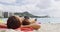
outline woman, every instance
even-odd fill
[[[25,22],[22,21],[23,23],[22,27],[31,27],[35,30],[37,30],[41,27],[38,23],[37,25],[36,22],[38,20],[33,19],[29,19],[29,17],[27,16],[24,17]],[[27,24],[29,25],[24,25]]]
[[[0,25],[0,26],[3,26],[4,28],[6,27],[10,29],[17,29],[18,30],[18,28],[20,28],[20,27],[31,27],[34,28],[35,30],[38,30],[40,28],[40,25],[34,23],[33,24],[27,25],[26,26],[21,25],[22,21],[24,20],[24,18],[18,16],[12,16],[8,18],[8,20],[7,20],[7,25],[3,24],[3,25]],[[14,23],[14,21],[17,21]],[[15,27],[17,25],[17,27]],[[11,24],[12,23],[12,24]],[[19,24],[18,23],[19,23]],[[17,24],[18,24],[18,25]]]

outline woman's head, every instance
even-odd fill
[[[25,19],[29,19],[29,17],[28,16],[24,16]]]
[[[27,20],[29,19],[25,19],[22,21],[22,25],[29,25],[31,23]]]
[[[16,29],[20,27],[21,26],[21,22],[20,22],[19,18],[16,17],[16,16],[12,16],[8,18],[7,23],[7,27],[10,29]]]
[[[22,25],[29,25],[30,23],[28,19],[30,18],[28,16],[24,16],[24,20],[22,21]]]
[[[24,20],[22,21],[22,25],[29,25],[30,23],[28,19],[30,18],[28,16],[24,16]]]

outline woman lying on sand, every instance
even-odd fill
[[[31,27],[35,30],[41,29],[39,28],[41,27],[38,23],[37,25],[35,19],[28,19],[30,18],[26,16],[23,18],[19,17],[17,18],[21,18],[19,19],[23,21],[26,17],[28,20],[26,20],[31,22],[30,23],[30,25],[21,25],[21,27]],[[30,20],[31,20],[32,21],[30,21]],[[25,22],[25,24],[26,24],[26,23]]]
[[[0,23],[0,28],[4,28],[13,29],[19,30],[19,28],[24,27],[31,27],[35,30],[38,30],[40,27],[40,25],[34,23],[29,25],[24,26],[23,24],[22,26],[22,20],[23,22],[24,18],[17,16],[12,16],[8,18],[7,23],[8,24]]]
[[[30,25],[31,24],[29,20],[29,17],[27,16],[25,16],[23,22],[22,20],[22,24],[23,26]],[[34,29],[32,27],[21,27],[21,31],[33,31]]]

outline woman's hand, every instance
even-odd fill
[[[32,24],[24,26],[23,25],[20,27],[31,27],[35,30],[37,30],[41,28],[41,26],[37,24],[33,23],[35,24]]]
[[[37,24],[33,23],[35,24],[31,24],[31,27],[35,30],[37,30],[41,28],[41,26]]]

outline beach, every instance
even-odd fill
[[[60,23],[41,23],[41,28],[37,31],[33,31],[36,32],[60,32]],[[0,23],[2,21],[3,22],[0,18]],[[5,22],[4,21],[4,23],[5,23]]]
[[[41,23],[41,28],[38,30],[32,31],[35,32],[60,32],[60,23],[43,23],[42,25]],[[11,29],[6,30],[6,28],[5,30],[11,32],[15,30],[9,30]],[[5,29],[2,30],[0,28],[0,31],[5,31],[4,30]],[[19,31],[14,31],[17,32]],[[19,32],[21,32],[20,30]]]
[[[40,27],[39,32],[60,32],[60,23],[43,23],[42,25],[41,23],[41,29]]]

